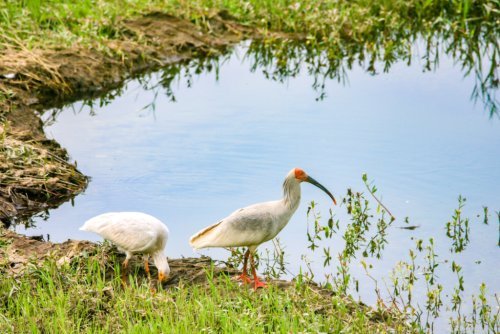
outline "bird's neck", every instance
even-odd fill
[[[170,274],[170,269],[167,258],[163,252],[164,251],[160,251],[153,254],[152,255],[153,261],[158,270],[162,272],[166,275]]]
[[[296,179],[286,178],[283,184],[283,200],[284,204],[294,211],[298,208],[300,202],[301,194],[300,183],[295,180]]]

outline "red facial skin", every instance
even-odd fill
[[[301,181],[306,181],[307,177],[308,177],[306,173],[301,169],[299,168],[295,168],[295,178]]]

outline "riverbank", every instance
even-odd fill
[[[2,144],[0,158],[0,217],[4,222],[16,217],[29,215],[48,208],[57,206],[85,189],[88,179],[77,170],[76,166],[68,161],[68,153],[56,142],[45,137],[40,116],[47,109],[64,105],[75,100],[96,97],[120,86],[129,78],[169,64],[193,58],[215,54],[250,34],[249,30],[233,23],[216,16],[211,20],[214,31],[208,32],[191,23],[163,13],[152,13],[135,19],[121,22],[121,31],[129,33],[127,38],[107,41],[108,52],[91,47],[74,46],[61,50],[4,49],[0,57],[0,138]]]
[[[151,333],[170,332],[180,333],[207,332],[307,332],[417,332],[394,310],[375,310],[348,297],[337,295],[312,283],[293,281],[269,281],[269,288],[255,291],[231,278],[238,270],[205,258],[169,259],[171,273],[167,281],[160,287],[156,280],[149,281],[139,259],[132,260],[128,286],[123,287],[120,278],[120,264],[125,258],[109,245],[98,245],[85,241],[68,241],[58,245],[22,236],[0,228],[0,301],[0,329],[1,333],[47,332],[136,332],[147,331]],[[156,268],[151,265],[153,278]]]

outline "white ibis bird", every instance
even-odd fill
[[[169,264],[164,253],[164,249],[168,239],[169,231],[166,225],[156,218],[150,215],[139,212],[111,212],[99,215],[88,220],[80,228],[80,230],[94,232],[106,239],[117,245],[119,250],[125,252],[126,257],[123,263],[124,271],[127,269],[130,258],[135,254],[139,253],[144,255],[144,263],[146,272],[149,277],[149,267],[148,262],[149,256],[152,256],[154,263],[158,270],[158,278],[160,282],[165,281],[170,272]]]
[[[316,186],[328,194],[336,205],[335,197],[323,186],[299,168],[294,168],[287,175],[283,184],[283,198],[279,200],[255,204],[238,210],[227,217],[193,235],[190,239],[190,245],[196,249],[211,247],[237,247],[244,246],[249,247],[244,255],[243,272],[237,277],[245,283],[252,282],[247,275],[247,262],[249,257],[254,281],[254,288],[266,287],[265,283],[259,280],[256,273],[253,254],[260,244],[274,238],[287,224],[299,205],[301,194],[300,186],[301,182],[307,182]]]

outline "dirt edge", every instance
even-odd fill
[[[4,275],[19,279],[25,275],[29,275],[48,262],[54,263],[58,268],[67,265],[76,268],[80,272],[90,258],[98,261],[106,276],[106,280],[112,280],[116,274],[116,266],[124,261],[125,255],[109,244],[96,244],[88,241],[68,240],[62,243],[52,243],[44,240],[39,237],[29,237],[21,235],[0,226],[0,276]],[[196,258],[192,257],[174,259],[169,257],[169,264],[171,271],[167,281],[162,284],[161,289],[166,291],[170,289],[192,285],[210,288],[210,284],[217,284],[228,277],[234,278],[239,273],[238,269],[205,256]],[[341,298],[343,302],[352,312],[361,311],[374,323],[398,323],[406,327],[403,316],[393,309],[375,309],[351,298],[335,294],[332,290],[324,288],[313,282],[302,282],[299,289],[307,289],[315,294],[323,302],[314,312],[321,313],[330,306],[332,298]],[[151,289],[156,290],[158,282],[155,278],[157,274],[156,267],[151,264],[150,268],[153,279],[149,279],[145,271],[141,258],[136,256],[129,263],[129,270],[133,272],[137,280],[149,284]],[[283,290],[297,289],[297,282],[284,280],[273,279],[267,281],[268,284]],[[251,284],[240,288],[252,289]]]

